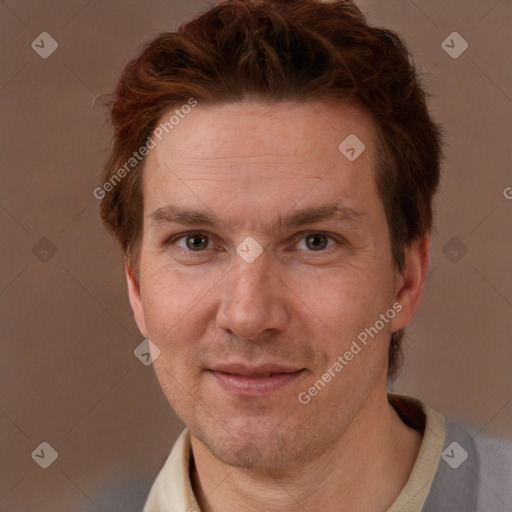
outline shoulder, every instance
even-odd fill
[[[461,499],[475,504],[473,509],[477,512],[511,512],[512,508],[512,441],[473,433],[466,427],[450,419],[446,419],[446,427],[447,433],[442,458],[447,464],[440,463],[438,473],[442,474],[444,483],[453,484],[448,487],[461,486],[466,488]],[[474,493],[474,498],[468,500],[467,492]]]
[[[429,470],[430,484],[426,489],[428,493],[421,512],[439,512],[439,510],[485,512],[512,512],[512,440],[501,439],[477,433],[466,426],[443,415],[417,399],[401,395],[389,394],[389,400],[406,424],[423,432],[423,441],[412,476],[415,470]]]
[[[477,435],[473,438],[479,461],[477,504],[477,511],[509,512],[512,508],[512,441],[491,437]]]

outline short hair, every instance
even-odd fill
[[[429,115],[426,95],[411,56],[401,38],[390,30],[369,25],[362,13],[351,0],[320,2],[316,0],[227,0],[179,27],[176,32],[162,33],[142,48],[138,55],[126,65],[113,96],[110,108],[110,118],[114,128],[113,150],[102,174],[101,218],[128,256],[136,277],[143,222],[142,174],[145,158],[134,159],[134,152],[145,146],[162,116],[172,108],[181,106],[192,100],[209,105],[241,101],[249,97],[271,102],[311,99],[348,102],[366,112],[375,124],[377,135],[376,185],[385,210],[394,265],[399,271],[404,268],[406,247],[429,232],[432,227],[432,201],[439,182],[442,152],[441,129]],[[403,330],[392,332],[388,358],[388,376],[395,379],[401,366]],[[123,168],[123,179],[117,182],[112,177],[119,177]]]

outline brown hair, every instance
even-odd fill
[[[210,104],[238,101],[250,96],[267,101],[318,99],[349,101],[371,115],[378,132],[378,161],[376,165],[376,183],[385,208],[394,263],[398,270],[403,269],[406,246],[429,232],[432,224],[432,199],[438,184],[441,153],[441,131],[428,114],[425,94],[407,49],[398,35],[388,30],[369,26],[360,10],[349,0],[324,3],[314,0],[227,0],[180,27],[176,32],[161,34],[143,48],[139,55],[127,65],[118,83],[110,110],[114,133],[113,150],[102,175],[101,218],[120,243],[137,273],[137,259],[142,232],[143,202],[141,180],[144,159],[133,160],[134,153],[144,146],[164,113],[192,100]],[[391,337],[388,371],[390,378],[396,377],[401,365],[403,331],[396,331]],[[130,158],[133,169],[125,167]]]

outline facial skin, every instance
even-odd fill
[[[256,497],[247,490],[270,480],[315,482],[314,473],[325,488],[331,479],[340,490],[346,484],[345,498],[360,504],[355,479],[372,477],[380,500],[390,505],[406,481],[418,449],[421,436],[404,425],[386,401],[387,359],[390,334],[408,324],[418,307],[428,263],[428,236],[409,247],[405,271],[398,274],[393,264],[386,216],[375,185],[376,133],[370,118],[353,106],[316,101],[270,104],[248,100],[228,105],[199,105],[148,154],[143,175],[144,221],[138,281],[127,263],[130,298],[139,329],[162,350],[153,368],[172,407],[191,431],[196,470],[194,479],[206,510],[220,510],[221,497],[208,494],[222,478],[234,471],[245,487],[232,482],[230,502],[241,510],[257,509]],[[298,401],[298,394],[309,389],[362,332],[398,301],[403,309],[305,406]],[[235,363],[249,372],[270,364],[302,371],[274,390],[233,390],[215,369]],[[331,218],[293,226],[278,221],[299,211],[334,204],[343,209],[343,218]],[[198,210],[221,219],[215,227],[200,221],[178,223],[171,220],[168,207]],[[352,163],[337,148],[349,134],[355,134],[367,147]],[[261,254],[249,264],[235,250],[249,236],[263,248]],[[306,497],[298,489],[290,506],[316,498],[316,505],[325,499],[310,488]],[[291,496],[275,487],[276,511]],[[381,474],[394,472],[383,485]]]

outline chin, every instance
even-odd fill
[[[209,450],[218,460],[227,465],[258,472],[269,473],[285,470],[294,465],[292,454],[281,445],[271,442],[267,439],[265,446],[257,442],[250,441],[246,442],[232,441],[227,445],[216,445],[208,446]]]
[[[232,422],[222,428],[218,423],[210,430],[190,428],[191,432],[203,443],[215,458],[225,464],[236,467],[264,473],[278,473],[304,464],[318,449],[318,437],[313,432],[309,437],[299,425],[292,426],[281,418],[278,423],[275,419],[266,421],[261,419],[249,418],[244,421]]]

